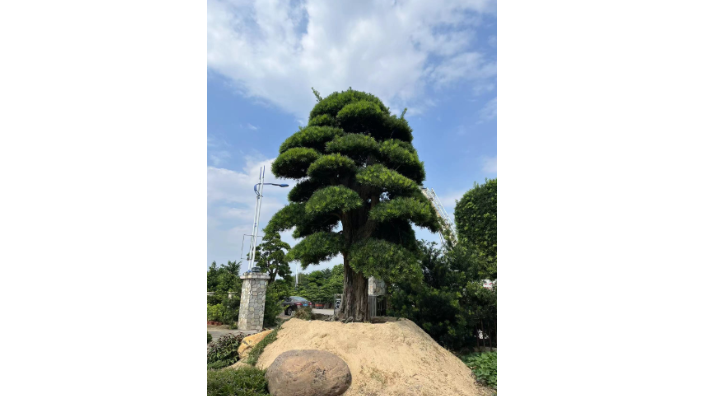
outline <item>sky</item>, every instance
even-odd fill
[[[476,183],[497,177],[497,79],[496,2],[484,0],[454,1],[334,1],[324,0],[294,1],[208,0],[208,79],[207,152],[208,208],[207,265],[241,259],[248,249],[248,237],[242,244],[243,234],[251,234],[256,197],[252,188],[258,182],[259,167],[266,166],[265,182],[295,184],[277,179],[270,173],[270,164],[276,158],[280,144],[308,121],[308,115],[316,102],[311,86],[323,96],[350,88],[371,93],[378,97],[398,116],[407,107],[406,118],[413,130],[413,143],[426,169],[425,187],[433,188],[452,218],[456,201]],[[287,204],[287,188],[267,186],[264,190],[259,233],[277,211]],[[440,242],[439,236],[417,228],[417,239]],[[328,262],[309,267],[304,273],[342,263],[340,256]],[[292,246],[298,242],[288,230],[281,237]]]

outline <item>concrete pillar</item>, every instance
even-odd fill
[[[386,289],[384,280],[374,278],[373,276],[368,279],[368,295],[378,296],[386,294]]]
[[[249,272],[240,277],[243,281],[241,299],[238,322],[238,330],[252,330],[261,331],[263,327],[266,291],[268,283],[269,275],[264,273]]]

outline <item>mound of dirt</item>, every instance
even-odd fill
[[[404,320],[376,324],[366,323],[354,323],[344,324],[340,322],[308,321],[293,318],[284,323],[275,341],[266,347],[258,360],[257,367],[264,369],[269,367],[278,355],[289,350],[316,349],[330,352],[340,357],[347,363],[352,374],[352,384],[344,396],[383,396],[417,395],[430,396],[455,395],[471,396],[487,394],[476,383],[469,368],[451,353],[443,348],[412,321]]]

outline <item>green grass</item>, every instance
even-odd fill
[[[253,347],[251,351],[247,357],[246,363],[250,365],[255,366],[261,354],[266,346],[270,344],[276,340],[278,332],[281,327],[279,326],[261,340],[258,344]]]
[[[265,376],[265,370],[260,370],[253,367],[244,367],[237,369],[228,369],[213,371],[208,369],[207,376],[207,396],[252,396],[269,395],[267,388],[267,382]]]

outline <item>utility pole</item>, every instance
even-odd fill
[[[253,227],[251,238],[248,267],[248,271],[251,271],[255,262],[257,240],[257,236],[259,225],[261,206],[263,195],[263,185],[272,185],[282,187],[288,187],[288,184],[264,183],[265,166],[260,167],[259,182],[254,187],[254,191],[257,197]]]
[[[256,248],[257,240],[257,234],[259,226],[259,221],[262,197],[264,178],[264,167],[261,166],[259,174],[259,183],[254,186],[254,190],[257,197],[256,199],[255,212],[253,227],[251,235],[250,249],[249,256],[248,270],[251,270],[255,261]]]

